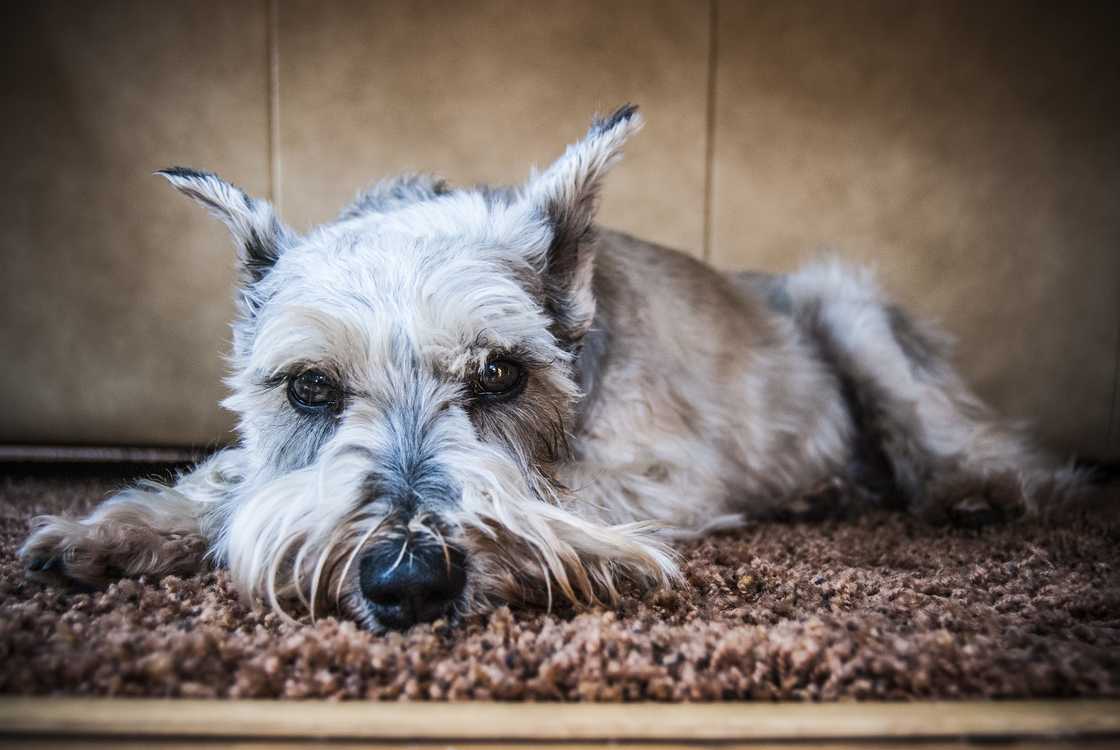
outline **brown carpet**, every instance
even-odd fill
[[[14,554],[32,515],[53,510],[83,511],[112,486],[106,481],[0,478],[0,692],[177,696],[412,699],[623,700],[795,699],[800,700],[1088,696],[1120,696],[1120,531],[1080,521],[1048,526],[1024,524],[974,531],[925,527],[900,514],[876,514],[853,521],[765,525],[683,546],[689,590],[628,598],[614,611],[550,614],[504,610],[456,628],[421,626],[404,635],[373,636],[333,619],[295,627],[241,605],[222,572],[194,578],[120,582],[98,593],[67,592],[26,582]]]

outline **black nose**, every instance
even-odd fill
[[[417,623],[433,621],[447,613],[463,591],[466,581],[464,554],[454,548],[425,545],[409,546],[402,555],[398,545],[378,545],[362,557],[359,566],[359,583],[362,591],[379,622],[386,627],[403,630]]]

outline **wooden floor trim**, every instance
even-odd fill
[[[882,740],[1032,740],[1120,738],[1120,701],[1071,701],[785,704],[762,703],[680,704],[400,703],[14,698],[0,698],[0,738],[79,737],[234,739],[273,740],[309,739],[493,743],[533,740],[553,743],[603,741],[672,743],[701,741],[714,743]]]
[[[55,464],[163,464],[196,462],[212,451],[210,448],[193,447],[145,447],[109,446],[69,446],[63,445],[49,446],[0,444],[0,463]]]

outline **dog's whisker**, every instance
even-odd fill
[[[311,605],[307,595],[304,593],[303,580],[303,570],[305,557],[308,549],[308,544],[301,544],[298,548],[294,559],[292,563],[293,583],[296,595],[300,601],[305,610],[312,611]]]
[[[338,578],[338,582],[335,593],[335,600],[340,602],[342,589],[351,566],[356,558],[370,538],[374,536],[382,527],[385,519],[371,526],[360,538],[353,548],[346,560],[341,573]]]
[[[553,599],[551,579],[552,577],[545,561],[538,556],[539,564],[541,568],[541,578],[545,584],[546,602],[546,612],[551,613],[553,609]]]
[[[411,534],[406,534],[402,541],[399,553],[387,572],[390,573],[396,569],[401,563],[408,549],[411,538]]]
[[[266,572],[266,592],[268,601],[272,609],[286,622],[290,624],[296,624],[297,620],[288,613],[277,593],[277,585],[280,569],[283,563],[287,559],[288,553],[292,546],[303,541],[298,535],[294,534],[289,536],[280,544],[278,552],[274,556]]]
[[[428,531],[437,541],[440,546],[445,563],[446,571],[450,576],[452,565],[450,550],[443,534],[433,527],[425,527]]]
[[[310,615],[312,622],[316,622],[320,585],[323,578],[323,574],[331,553],[337,543],[337,534],[333,534],[323,546],[317,558],[315,567],[311,577],[311,588],[309,597],[311,602]]]

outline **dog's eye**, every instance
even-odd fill
[[[332,409],[337,407],[340,402],[340,388],[329,376],[319,370],[308,370],[301,373],[289,381],[288,396],[291,403],[297,408],[308,410]]]
[[[486,364],[478,380],[478,390],[484,394],[497,396],[512,393],[522,382],[522,369],[516,364],[507,360],[495,360]]]

